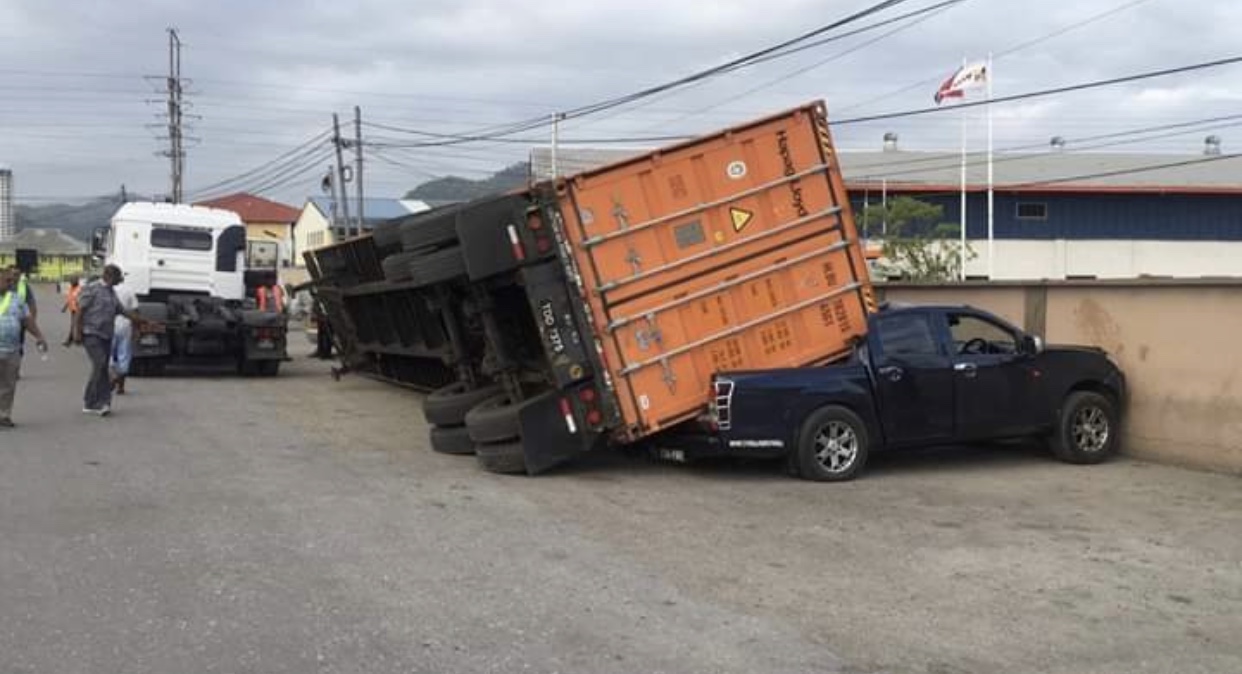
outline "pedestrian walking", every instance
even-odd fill
[[[114,334],[112,340],[110,364],[113,392],[118,395],[126,395],[125,385],[133,354],[133,336],[132,321],[122,313],[114,318]],[[126,283],[122,282],[112,288],[125,313],[134,313],[137,309],[138,303],[137,296]]]
[[[16,277],[11,270],[0,270],[0,430],[14,427],[12,412],[21,363],[21,347],[27,331],[35,337],[37,347],[42,351],[47,349],[46,342],[29,307],[16,290]]]
[[[30,285],[28,277],[17,265],[11,265],[8,270],[16,297],[25,303],[32,320],[37,321],[38,310],[36,297]],[[23,332],[19,349],[19,355],[24,357],[25,343],[25,336]],[[20,365],[21,361],[19,358],[17,375],[20,380]]]
[[[100,280],[83,288],[78,298],[79,310],[74,329],[74,339],[84,347],[90,360],[91,370],[84,393],[83,413],[105,416],[111,413],[112,385],[110,378],[110,362],[117,315],[124,315],[136,324],[143,325],[150,323],[133,311],[126,310],[113,288],[124,280],[120,267],[108,264],[104,269]]]
[[[62,346],[69,347],[73,342],[73,327],[76,323],[77,314],[79,310],[78,301],[79,295],[82,287],[78,278],[74,277],[70,279],[70,284],[66,293],[66,300],[62,308],[62,313],[70,313],[70,327]]]

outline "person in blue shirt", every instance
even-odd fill
[[[17,279],[11,270],[0,270],[0,430],[13,428],[12,411],[22,356],[22,345],[27,331],[35,337],[37,347],[43,352],[48,346],[28,305],[16,288]]]

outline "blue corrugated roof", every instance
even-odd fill
[[[364,208],[364,215],[366,224],[374,224],[378,222],[409,215],[412,211],[403,204],[401,200],[393,198],[366,198],[362,201]],[[324,216],[332,214],[332,198],[324,196],[316,196],[309,199]],[[355,197],[345,201],[351,217],[356,217],[358,201]]]

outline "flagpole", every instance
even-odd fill
[[[966,281],[967,217],[967,180],[966,153],[967,113],[963,108],[961,122],[961,146],[960,169],[960,186],[961,190],[960,201],[961,222],[960,231],[960,248],[959,252],[960,280]],[[966,59],[963,57],[963,69],[966,65]]]
[[[993,280],[995,275],[994,220],[994,186],[993,163],[993,149],[992,82],[993,78],[992,65],[992,54],[989,52],[985,76],[987,88],[987,172],[988,192],[987,197],[988,219],[988,280]]]

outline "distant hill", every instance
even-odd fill
[[[528,173],[528,163],[520,162],[509,166],[487,178],[480,180],[472,180],[455,176],[441,178],[424,183],[407,193],[404,198],[428,201],[464,201],[500,193],[526,185]]]
[[[95,228],[108,225],[111,219],[121,204],[119,197],[102,197],[82,204],[52,204],[37,206],[17,205],[15,209],[15,217],[18,229],[31,229],[56,228],[73,237],[83,241],[89,241]],[[134,195],[132,199],[137,200],[144,198]]]

